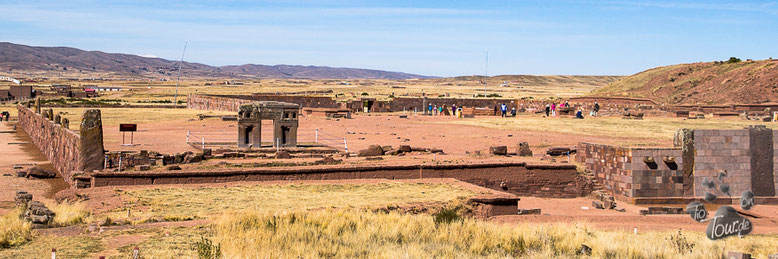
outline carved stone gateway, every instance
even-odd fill
[[[238,116],[238,147],[261,147],[261,120],[273,120],[273,136],[272,140],[273,146],[288,147],[297,147],[298,114],[300,107],[298,104],[269,101],[262,101],[240,106]]]

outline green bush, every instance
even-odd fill
[[[433,214],[435,224],[437,225],[444,224],[449,224],[455,221],[461,221],[462,219],[457,213],[455,209],[451,208],[444,208],[437,212],[438,213]]]
[[[196,241],[193,246],[194,250],[197,252],[198,258],[203,259],[217,259],[223,257],[221,250],[221,244],[214,245],[212,241],[202,236],[200,241]]]
[[[726,63],[736,63],[741,62],[741,59],[734,57],[730,57],[729,60],[726,61]]]

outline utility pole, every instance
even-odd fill
[[[177,106],[177,102],[178,90],[180,84],[181,70],[182,65],[186,49],[188,42],[185,42],[185,45],[183,50],[181,59],[178,66],[178,71],[177,82],[174,99],[174,107]]]
[[[486,99],[487,95],[488,79],[488,48],[486,51],[486,57],[485,70],[484,87],[484,96]]]

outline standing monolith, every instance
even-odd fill
[[[79,158],[78,170],[86,172],[103,169],[104,161],[104,154],[103,133],[101,117],[101,113],[99,109],[88,109],[84,111],[80,128],[80,135]]]

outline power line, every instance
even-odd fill
[[[188,40],[185,44],[182,54],[182,56],[178,66],[178,73],[177,82],[174,99],[174,106],[177,106],[177,99],[179,84],[180,86],[181,69],[185,53],[188,42]]]

